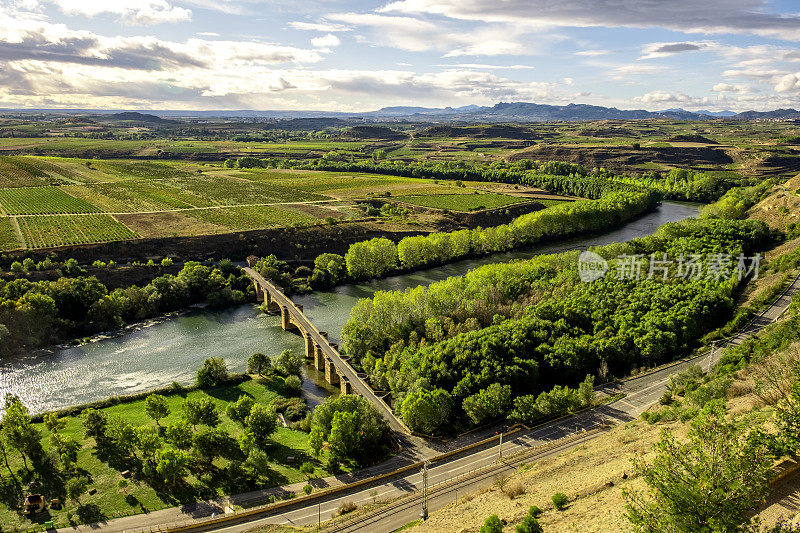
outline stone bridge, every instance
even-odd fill
[[[317,370],[324,372],[327,383],[339,386],[342,394],[359,394],[372,403],[387,422],[392,431],[410,436],[410,431],[394,413],[387,403],[364,380],[347,362],[347,358],[341,355],[336,344],[328,341],[326,332],[318,330],[303,312],[302,305],[294,303],[283,291],[250,267],[245,267],[244,271],[253,281],[258,300],[263,301],[268,312],[280,313],[282,328],[287,331],[297,330],[304,339],[306,357],[312,359]]]

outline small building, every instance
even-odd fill
[[[23,512],[26,514],[35,514],[40,512],[45,509],[45,502],[43,496],[40,494],[33,494],[27,496],[23,504]]]

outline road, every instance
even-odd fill
[[[636,418],[663,395],[670,376],[695,363],[709,369],[718,359],[723,351],[718,349],[673,362],[651,372],[597,388],[603,395],[625,394],[622,398],[595,408],[518,433],[502,446],[503,462],[499,462],[499,442],[494,441],[442,460],[435,460],[435,452],[424,452],[434,460],[428,472],[430,490],[429,509],[433,511],[453,501],[457,489],[462,495],[492,484],[496,476],[511,472],[518,465],[565,451],[602,433],[597,427],[628,421]],[[221,531],[232,533],[244,531],[263,524],[311,525],[329,520],[342,502],[348,501],[363,506],[379,501],[390,502],[373,511],[334,526],[333,531],[361,531],[376,532],[391,531],[418,518],[421,507],[420,495],[421,473],[417,467],[390,480],[337,492],[305,505],[298,501],[298,508],[267,516],[263,513],[246,517],[232,516],[221,524],[204,524],[200,521],[192,522],[191,531]],[[61,529],[58,533],[107,532],[138,532],[167,529],[169,525],[191,520],[191,513],[176,509],[117,519],[100,524]],[[737,344],[783,314],[800,288],[800,276],[796,276],[780,297],[738,334],[718,346]],[[369,469],[370,475],[391,470],[392,466],[414,463],[414,457],[423,449],[408,450],[384,464]],[[231,497],[231,502],[263,501],[264,496],[249,498]],[[344,483],[352,483],[358,476],[350,476]]]
[[[596,430],[599,426],[625,422],[637,418],[664,394],[670,376],[698,363],[707,370],[717,362],[724,346],[740,344],[743,340],[780,317],[791,303],[791,298],[800,288],[799,274],[780,296],[738,334],[718,344],[717,349],[671,363],[651,372],[600,388],[601,392],[611,395],[624,394],[623,398],[588,411],[532,429],[504,444],[502,452],[507,458],[517,453],[521,456],[499,464],[499,444],[456,459],[433,465],[428,472],[429,485],[432,489],[429,501],[429,509],[434,510],[454,501],[457,489],[462,495],[492,484],[497,476],[511,472],[518,464],[535,460],[562,452],[602,433]],[[309,525],[328,520],[342,502],[349,501],[361,506],[383,500],[397,500],[373,512],[332,527],[331,531],[389,532],[419,518],[421,502],[422,473],[416,472],[400,479],[331,499],[321,504],[239,524],[215,527],[208,530],[230,533],[241,532],[260,524]],[[452,481],[460,475],[464,478]]]

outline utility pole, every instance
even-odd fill
[[[321,502],[318,502],[318,531],[321,530]]]
[[[502,460],[502,450],[503,438],[503,434],[501,431],[499,437],[498,458],[498,463],[503,461]]]
[[[428,467],[430,463],[427,459],[424,459],[423,465],[422,476],[422,481],[423,485],[422,492],[422,508],[420,516],[423,521],[427,520],[428,516]]]

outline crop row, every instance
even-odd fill
[[[126,226],[109,215],[100,214],[96,215],[35,216],[19,217],[17,220],[28,248],[35,248],[132,239],[140,236]]]

